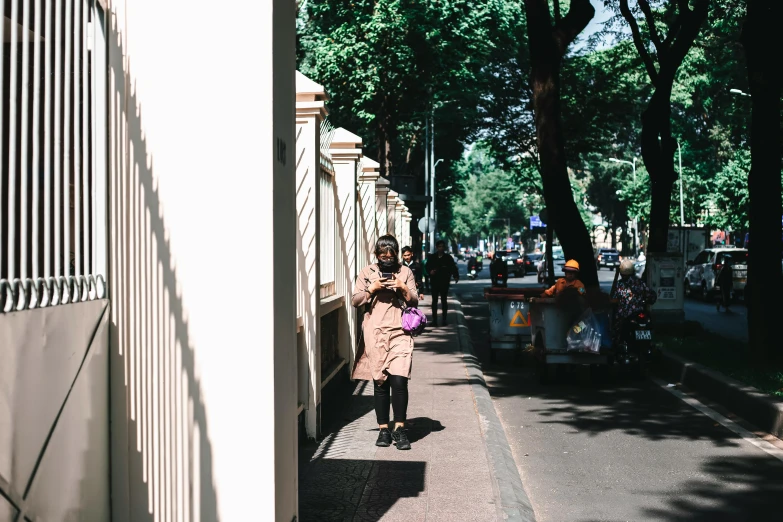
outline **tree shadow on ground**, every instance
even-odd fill
[[[701,466],[702,476],[685,482],[680,490],[680,495],[670,496],[665,509],[656,508],[644,510],[646,519],[670,521],[721,521],[744,522],[767,520],[778,520],[782,519],[780,499],[783,494],[783,463],[759,453],[758,455],[742,457],[722,457],[709,459]],[[660,496],[659,492],[650,492],[644,494]]]

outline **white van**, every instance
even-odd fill
[[[695,292],[705,300],[710,300],[715,290],[715,281],[724,262],[725,257],[730,255],[733,262],[734,293],[741,296],[744,292],[747,276],[748,250],[743,248],[723,247],[703,249],[693,261],[688,261],[683,284],[686,296],[692,296]]]

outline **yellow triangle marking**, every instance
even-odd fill
[[[509,325],[511,327],[529,327],[529,317],[525,317],[522,310],[517,310]]]

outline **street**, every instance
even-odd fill
[[[471,338],[482,366],[496,410],[509,440],[515,461],[539,521],[650,520],[766,520],[779,518],[779,499],[783,491],[783,462],[734,432],[696,410],[656,382],[622,379],[610,384],[595,386],[579,371],[560,376],[555,384],[540,385],[529,367],[509,353],[500,353],[495,363],[490,363],[487,352],[488,308],[482,291],[489,283],[486,267],[482,279],[473,282],[464,278],[451,288],[462,304]],[[744,310],[739,306],[735,314],[716,313],[714,306],[689,300],[686,304],[686,319],[706,321],[705,327],[716,332],[744,332]],[[511,281],[510,286],[536,286],[534,274]],[[609,289],[614,273],[605,269],[600,274],[602,288]]]

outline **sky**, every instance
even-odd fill
[[[591,3],[595,9],[595,15],[584,31],[580,35],[577,41],[574,45],[574,50],[579,50],[584,44],[587,38],[596,32],[602,29],[602,24],[610,18],[611,14],[607,9],[605,9],[603,0],[591,0]],[[599,50],[605,46],[599,46]]]

